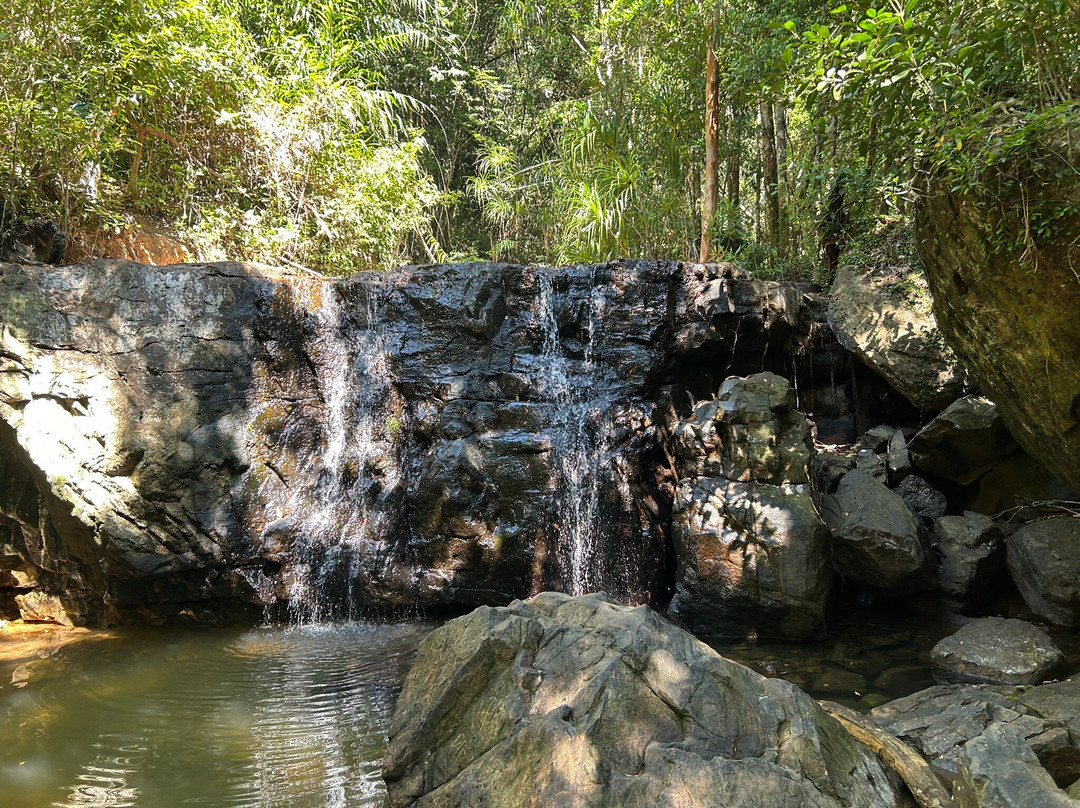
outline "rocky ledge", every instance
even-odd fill
[[[666,603],[676,574],[668,531],[678,478],[668,436],[693,401],[712,396],[724,377],[768,370],[792,379],[799,409],[819,416],[818,430],[851,439],[854,383],[879,403],[894,395],[841,349],[824,321],[824,303],[807,287],[755,281],[733,266],[640,261],[550,269],[484,264],[405,268],[336,282],[240,264],[145,266],[119,260],[72,266],[0,265],[0,615],[94,623],[236,619],[284,608],[302,617],[328,617],[357,607],[504,603],[542,589],[607,590],[625,601]]]

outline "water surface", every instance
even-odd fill
[[[0,804],[21,808],[45,806],[137,806],[141,808],[192,806],[283,808],[383,806],[380,766],[393,704],[420,640],[435,624],[410,622],[392,624],[354,623],[332,626],[268,627],[247,630],[229,629],[118,631],[96,640],[71,643],[44,658],[9,666],[0,673]]]

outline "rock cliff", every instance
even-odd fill
[[[1061,132],[1062,142],[1027,162],[1015,160],[995,167],[985,181],[987,188],[1002,188],[992,205],[951,189],[948,178],[930,182],[916,210],[917,243],[934,301],[934,313],[943,334],[987,395],[997,404],[1008,428],[1027,451],[1074,489],[1080,489],[1080,334],[1080,320],[1075,316],[1080,306],[1080,219],[1077,215],[1077,184],[1069,155],[1074,153],[1077,132]],[[1043,162],[1037,174],[1032,163]]]
[[[607,590],[624,601],[666,601],[675,571],[668,531],[676,476],[666,433],[694,398],[710,396],[727,376],[772,370],[793,379],[800,409],[819,415],[819,428],[852,434],[852,363],[824,323],[823,303],[803,287],[755,281],[732,266],[639,261],[550,269],[484,264],[408,268],[336,282],[239,264],[150,267],[117,260],[74,266],[0,265],[0,456],[5,472],[0,489],[0,589],[18,595],[56,596],[71,620],[90,623],[256,616],[264,609],[288,609],[300,617],[329,617],[358,606],[504,603],[544,588]],[[858,383],[863,400],[889,396],[867,371]]]

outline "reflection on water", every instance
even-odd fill
[[[960,624],[936,599],[912,601],[902,606],[885,601],[872,607],[837,604],[831,612],[828,639],[819,643],[797,643],[765,640],[753,641],[707,639],[708,643],[722,655],[740,662],[766,676],[783,678],[794,683],[814,698],[835,701],[864,712],[893,699],[908,695],[935,683],[930,670],[930,650],[938,640],[956,630]]]
[[[29,665],[29,676],[16,677],[5,671],[0,687],[0,804],[31,808],[42,806],[247,806],[292,808],[384,805],[380,768],[393,702],[420,640],[434,625],[427,623],[370,624],[354,623],[336,626],[268,627],[251,630],[125,631],[105,641],[74,644]]]

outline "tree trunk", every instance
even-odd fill
[[[695,239],[694,232],[702,232],[702,212],[700,202],[702,198],[701,177],[701,166],[695,163],[691,163],[688,168],[686,182],[689,209],[691,210],[693,229],[690,233],[686,243],[686,260],[692,262],[695,249]]]
[[[727,223],[728,235],[734,238],[739,231],[740,223],[740,207],[741,165],[740,152],[737,142],[733,136],[728,150],[726,172],[726,197],[728,209],[728,219]],[[735,123],[737,112],[730,104],[727,108],[727,118],[730,135],[736,131]]]
[[[136,138],[134,154],[129,171],[127,186],[127,196],[129,200],[133,201],[137,199],[139,194],[139,174],[142,162],[144,149],[144,143],[146,134],[144,129],[140,128],[136,128]]]
[[[714,225],[719,197],[719,70],[714,41],[715,27],[710,24],[707,48],[706,69],[705,122],[704,126],[705,154],[704,189],[702,203],[702,222],[699,261],[704,262],[710,260]]]
[[[766,218],[769,241],[775,252],[780,255],[780,228],[779,185],[775,128],[772,104],[761,100],[759,107],[761,123],[762,165],[764,178],[766,203]]]
[[[791,254],[791,243],[790,220],[792,195],[789,175],[788,156],[788,122],[786,105],[782,102],[778,102],[775,106],[776,145],[778,169],[778,175],[779,241],[781,254],[786,256]]]

